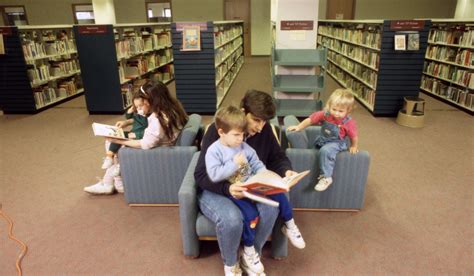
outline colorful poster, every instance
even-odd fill
[[[183,43],[182,47],[182,51],[200,51],[201,49],[200,36],[200,27],[198,26],[187,26],[183,27],[183,33],[182,39],[183,39],[182,43]]]

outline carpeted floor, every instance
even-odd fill
[[[474,229],[473,181],[474,177],[473,147],[474,117],[424,95],[420,95],[427,100],[425,128],[413,129],[397,125],[394,118],[376,118],[360,105],[353,114],[359,126],[361,148],[369,151],[372,157],[366,192],[365,207],[359,212],[296,212],[295,218],[307,242],[306,250],[290,248],[288,258],[279,261],[271,259],[268,248],[264,252],[263,261],[267,275],[364,274],[474,274],[473,255]],[[120,194],[109,196],[91,196],[82,191],[83,187],[96,182],[96,176],[102,175],[103,139],[92,136],[91,122],[113,123],[122,117],[118,115],[88,115],[83,96],[36,115],[0,115],[0,199],[3,209],[15,222],[14,235],[28,245],[29,250],[22,264],[24,275],[104,274],[115,275],[223,275],[223,268],[216,242],[203,242],[201,256],[196,259],[185,258],[182,254],[177,208],[128,207]],[[250,88],[271,91],[269,57],[248,58],[224,103],[237,104],[245,91]],[[6,223],[0,219],[0,275],[14,275],[19,247],[7,237],[8,231]],[[337,85],[331,78],[327,77],[325,98]],[[206,116],[204,122],[211,122],[211,116]],[[169,87],[174,91],[174,83]]]

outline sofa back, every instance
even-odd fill
[[[197,114],[192,114],[188,116],[188,121],[186,124],[178,137],[176,142],[176,146],[190,146],[194,145],[196,137],[200,129],[201,123],[201,116]]]

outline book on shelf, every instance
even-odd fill
[[[112,138],[125,140],[127,139],[125,136],[123,129],[115,126],[97,123],[93,123],[92,125],[93,131],[95,136],[99,136],[108,137]]]
[[[5,53],[4,41],[3,34],[0,34],[0,55],[4,55]]]
[[[304,177],[309,174],[309,170],[304,171],[289,177],[282,178],[276,173],[269,170],[264,171],[256,174],[251,177],[243,183],[243,187],[247,188],[247,191],[242,192],[244,196],[255,201],[259,202],[276,207],[278,207],[279,203],[267,197],[269,195],[288,192],[290,188],[297,184]]]

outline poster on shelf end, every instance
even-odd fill
[[[182,51],[200,51],[201,49],[200,32],[200,27],[198,26],[185,26],[184,28],[183,26],[182,37]]]

